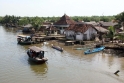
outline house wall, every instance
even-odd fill
[[[76,35],[76,40],[83,40],[83,34],[81,32],[77,32]]]
[[[94,35],[97,34],[97,31],[93,28],[92,27],[88,29],[85,33],[77,32],[76,35],[76,40],[88,40],[92,39],[93,35],[94,33]]]
[[[60,34],[64,34],[64,29],[62,29],[61,31],[60,29]]]
[[[71,36],[75,35],[75,32],[71,30],[67,30],[63,32],[66,36]]]
[[[63,32],[67,39],[74,39],[75,33],[75,32],[71,30],[67,30]]]
[[[90,40],[92,38],[93,34],[97,34],[97,31],[93,28],[92,27],[88,29],[84,34],[87,34],[87,40]]]
[[[94,33],[94,35],[97,34],[97,31],[93,28],[92,27],[88,29],[85,33],[77,32],[76,33],[73,31],[72,30],[68,30],[64,31],[64,35],[65,33],[66,37],[71,37],[69,38],[74,37],[75,37],[76,40],[90,40],[92,37]]]

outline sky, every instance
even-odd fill
[[[0,0],[0,16],[10,15],[19,16],[26,16],[33,17],[31,16],[47,17],[51,17],[56,16],[54,17],[63,16],[65,14],[67,14],[69,16],[104,16],[109,16],[116,15],[124,11],[124,0]]]

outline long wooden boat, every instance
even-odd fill
[[[84,51],[84,54],[89,54],[98,52],[104,50],[105,47],[103,46],[99,46],[101,47],[95,48],[93,50],[87,49],[89,50]]]
[[[58,46],[53,46],[53,45],[52,43],[52,48],[53,48],[59,51],[63,52],[63,48],[62,48]]]
[[[47,61],[48,59],[44,57],[44,51],[40,48],[35,46],[31,46],[31,48],[30,46],[27,52],[28,55],[30,60],[35,62],[38,63],[43,63]]]

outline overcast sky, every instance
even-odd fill
[[[60,16],[64,16],[62,15],[67,14],[69,16],[91,16],[95,15],[102,16],[102,15],[106,16],[111,15],[115,15],[120,13],[124,11],[124,0],[0,0],[0,16],[10,15],[21,16],[32,16],[47,17],[56,16],[54,17]]]

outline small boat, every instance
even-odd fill
[[[93,50],[87,49],[89,50],[84,51],[84,54],[89,54],[97,52],[104,50],[105,47],[103,46],[99,46],[101,47],[95,48]]]
[[[29,45],[33,43],[33,41],[32,41],[30,36],[23,35],[19,35],[18,34],[17,39],[18,44],[25,45]]]
[[[30,60],[35,62],[38,63],[43,63],[47,61],[49,59],[45,58],[44,59],[44,54],[45,50],[44,52],[41,48],[35,46],[31,46],[31,48],[30,46],[27,52],[28,55]]]
[[[83,50],[87,48],[85,48],[74,48],[74,50]]]
[[[59,51],[63,52],[63,48],[62,48],[58,46],[53,46],[53,45],[52,43],[52,48],[53,48]]]

